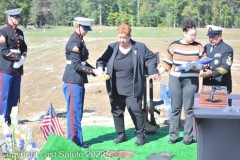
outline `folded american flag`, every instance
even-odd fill
[[[197,69],[201,70],[203,64],[206,64],[211,62],[211,60],[212,62],[214,58],[205,58],[201,59],[189,62],[185,64],[183,64],[175,68],[175,72],[189,71],[191,68],[195,66]]]
[[[54,109],[52,105],[51,103],[46,113],[40,126],[40,128],[43,132],[45,139],[47,140],[50,133],[54,133],[54,134],[62,136],[63,134],[64,136],[64,133],[62,129],[58,120],[58,118]]]

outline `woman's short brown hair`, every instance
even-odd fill
[[[131,27],[129,25],[125,24],[121,24],[118,28],[117,33],[119,34],[123,34],[123,33],[129,36],[131,36]]]
[[[184,19],[182,26],[183,32],[188,32],[189,29],[196,29],[196,26],[195,21],[188,17],[189,18]]]

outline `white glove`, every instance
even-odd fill
[[[17,68],[21,67],[24,63],[25,61],[25,57],[23,56],[21,56],[21,58],[19,62],[17,62],[15,61],[13,65],[13,68]]]
[[[100,66],[99,68],[93,70],[93,72],[96,76],[100,76],[100,75],[104,74],[103,70]]]
[[[20,63],[21,62],[17,62],[15,61],[13,65],[13,68],[19,68],[21,66]]]

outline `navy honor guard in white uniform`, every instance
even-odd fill
[[[16,9],[12,9],[5,12],[7,15],[8,20],[8,24],[4,25],[0,30],[0,87],[0,115],[4,114],[5,121],[10,125],[11,123],[10,115],[11,113],[12,107],[17,106],[17,104],[20,99],[20,93],[21,77],[23,74],[23,65],[25,61],[25,58],[27,54],[27,45],[26,45],[23,33],[17,26],[22,18],[20,14],[22,10],[20,7]]]
[[[64,81],[63,88],[64,95],[67,103],[67,125],[68,139],[71,140],[83,148],[87,148],[90,146],[83,142],[82,128],[81,123],[83,111],[85,90],[84,84],[88,82],[87,75],[94,75],[94,69],[91,65],[86,62],[88,58],[89,54],[88,50],[83,39],[83,38],[88,32],[92,30],[91,27],[91,23],[95,20],[82,17],[76,17],[74,22],[75,32],[71,36],[67,43],[66,48],[66,66],[62,80]]]

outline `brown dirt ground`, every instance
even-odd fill
[[[21,95],[21,101],[19,109],[19,119],[26,121],[25,123],[30,127],[33,132],[33,138],[32,140],[36,142],[39,148],[41,148],[45,142],[42,132],[39,128],[41,123],[39,120],[46,112],[48,106],[52,103],[59,117],[60,124],[65,132],[66,137],[66,119],[64,115],[66,112],[66,102],[65,102],[62,90],[62,77],[65,66],[65,47],[68,37],[50,37],[46,38],[38,37],[26,37],[26,41],[28,45],[28,55],[24,65],[25,73],[22,78]],[[83,126],[91,125],[114,126],[110,112],[110,106],[108,97],[106,93],[105,82],[99,81],[96,77],[89,76],[89,83],[85,85],[86,90],[84,112],[82,123]],[[87,38],[86,36],[85,40],[90,53],[90,57],[88,62],[94,66],[98,57],[103,53],[109,43],[116,41],[116,39],[103,39]],[[236,40],[225,40],[225,42],[231,45],[235,49],[234,58],[234,64],[232,68],[233,88],[233,93],[240,94],[239,88],[240,83],[238,80],[240,77],[237,70],[240,69],[240,52],[238,49],[240,43]],[[172,39],[136,39],[132,39],[145,43],[153,52],[159,52],[161,60]],[[167,118],[166,110],[163,105],[158,107],[162,111],[161,115],[155,114],[157,125],[164,126],[164,122]],[[154,82],[154,98],[158,98],[161,92],[159,84],[161,82]],[[133,127],[133,124],[126,110],[126,120],[125,122],[127,127]],[[162,82],[168,83],[168,76],[166,72],[162,78]],[[209,41],[206,39],[197,40],[204,45]]]

